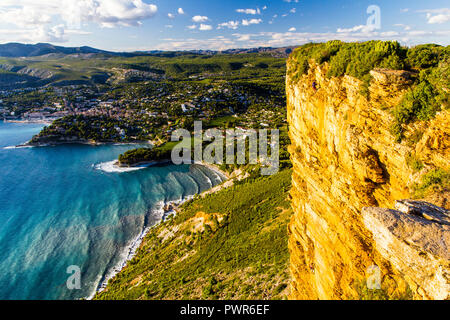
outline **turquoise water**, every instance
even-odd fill
[[[161,203],[180,199],[207,189],[223,180],[215,172],[200,166],[175,166],[153,167],[131,172],[106,172],[98,169],[98,165],[116,159],[119,154],[134,147],[129,145],[108,145],[102,146],[68,145],[34,148],[6,148],[25,142],[41,129],[42,125],[0,123],[0,299],[73,299],[90,296],[100,282],[124,257],[127,246],[141,233],[145,226],[151,226],[161,218]],[[81,290],[67,290],[66,282],[69,275],[65,272],[70,265],[78,265],[81,270]]]

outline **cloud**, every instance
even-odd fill
[[[171,19],[174,19],[175,17],[175,15],[171,13],[168,13],[168,17]]]
[[[142,20],[148,19],[154,16],[157,11],[157,6],[152,4],[147,4],[140,0],[87,0],[83,1],[71,0],[47,0],[42,3],[51,2],[55,2],[60,3],[63,19],[64,17],[66,21],[72,17],[72,23],[77,20],[81,23],[88,22],[93,22],[98,24],[103,27],[111,28],[119,26],[137,26],[142,24]]]
[[[374,39],[385,40],[396,40],[408,45],[415,45],[433,38],[436,43],[440,43],[439,38],[444,43],[450,36],[450,30],[434,31],[411,30],[399,32],[391,31],[380,32],[374,31],[369,33],[360,31],[350,32],[346,33],[342,32],[325,32],[321,33],[303,32],[263,32],[248,34],[233,34],[234,38],[221,37],[217,37],[209,39],[171,39],[164,43],[160,43],[156,48],[160,50],[193,50],[197,49],[212,50],[223,50],[235,48],[273,47],[296,46],[312,42],[325,42],[331,40],[340,40],[348,42],[366,41]]]
[[[137,26],[141,25],[143,20],[149,19],[155,15],[157,11],[157,6],[152,4],[147,4],[140,0],[42,0],[38,1],[30,0],[1,0],[0,5],[0,21],[4,24],[14,25],[17,29],[15,34],[24,34],[29,33],[28,37],[18,37],[18,40],[29,42],[44,41],[62,42],[67,40],[65,35],[70,34],[76,34],[68,30],[80,29],[87,24],[93,23],[105,28],[111,28],[119,26]],[[7,36],[0,34],[0,41]]]
[[[193,21],[197,23],[204,22],[208,21],[210,19],[206,16],[203,16],[197,15],[193,17],[192,20]]]
[[[407,25],[403,24],[394,24],[395,27],[399,27],[404,29],[403,30],[407,31],[411,30],[411,27]]]
[[[201,24],[200,25],[199,30],[203,31],[207,31],[212,30],[212,26],[211,25]]]
[[[178,11],[177,11],[179,15],[184,15],[185,13],[183,9],[184,8],[178,8]]]
[[[297,28],[293,27],[289,29],[289,32],[294,32],[297,30],[295,29]]]
[[[235,39],[226,38],[226,37],[219,36],[214,38],[206,39],[198,39],[194,38],[182,39],[166,39],[166,42],[158,44],[154,49],[159,50],[177,51],[178,50],[195,50],[199,49],[224,50],[236,47]]]
[[[297,3],[299,2],[299,0],[282,0],[285,2],[292,3],[290,2]]]
[[[262,23],[262,19],[254,19],[246,20],[248,19],[243,19],[242,21],[242,25],[244,26],[248,26],[254,24],[258,24]]]
[[[236,12],[241,13],[252,15],[261,14],[261,12],[259,8],[255,9],[237,9]]]
[[[427,17],[427,22],[430,24],[441,24],[450,21],[450,8],[441,8],[443,9],[427,10],[423,10],[428,13],[427,14],[426,19]]]
[[[351,28],[338,28],[337,31],[339,33],[349,33],[356,32],[367,33],[371,32],[375,30],[375,27],[372,25],[359,25]]]
[[[228,28],[233,30],[237,29],[239,25],[239,21],[227,21],[229,22],[225,22],[218,25],[218,29]]]
[[[194,24],[194,25],[187,26],[188,29],[193,30],[197,28],[197,25]]]
[[[242,35],[235,34],[237,35],[235,36],[239,36],[238,37],[237,41],[250,41],[251,37],[252,36],[248,34]]]
[[[290,11],[290,13],[296,13],[296,8],[292,8]]]

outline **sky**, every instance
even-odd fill
[[[342,0],[195,0],[0,0],[0,43],[16,42],[27,43],[45,42],[63,46],[90,46],[101,49],[116,51],[175,50],[223,50],[233,48],[269,47],[295,46],[310,42],[321,42],[336,39],[347,41],[359,41],[376,39],[387,40],[397,40],[405,45],[411,46],[424,43],[450,44],[450,4],[448,0],[376,0],[366,1]]]

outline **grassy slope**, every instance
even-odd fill
[[[288,268],[287,223],[292,213],[288,199],[291,171],[286,169],[273,176],[252,180],[187,203],[176,217],[153,229],[146,237],[137,255],[117,277],[110,281],[106,291],[96,296],[96,299],[282,299],[286,297],[289,279]]]
[[[284,75],[285,69],[285,59],[273,57],[263,54],[214,55],[214,56],[196,55],[195,54],[176,57],[141,56],[137,57],[110,57],[102,55],[96,55],[89,58],[74,58],[70,56],[44,57],[35,57],[22,59],[6,58],[0,58],[0,64],[5,64],[52,71],[56,77],[57,81],[90,81],[92,76],[103,73],[112,73],[113,69],[136,69],[146,71],[157,71],[178,79],[203,73],[226,74],[233,74],[234,79],[244,79],[258,77],[272,77],[275,72],[278,77]]]

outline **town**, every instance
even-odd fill
[[[248,84],[223,81],[200,82],[192,81],[179,82],[165,81],[161,82],[149,81],[111,86],[74,85],[62,87],[49,87],[16,89],[8,91],[0,91],[0,116],[6,121],[40,122],[50,124],[57,120],[54,124],[54,134],[64,135],[68,132],[57,125],[73,123],[73,119],[83,119],[86,123],[91,120],[102,119],[104,123],[100,130],[107,131],[107,122],[114,123],[116,133],[105,136],[97,135],[101,142],[110,141],[159,140],[167,141],[172,131],[178,128],[192,129],[193,121],[200,120],[212,126],[225,127],[238,124],[243,127],[252,128],[279,127],[285,123],[284,94],[273,89],[266,91]],[[80,136],[77,138],[96,138]]]

